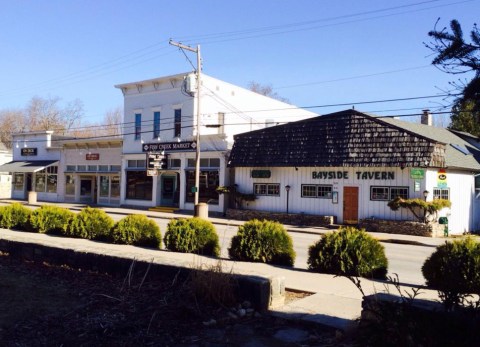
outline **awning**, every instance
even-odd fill
[[[59,160],[41,160],[37,161],[14,161],[0,165],[0,172],[11,172],[9,173],[16,172],[37,172],[42,170],[49,166],[56,164]]]

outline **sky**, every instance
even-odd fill
[[[415,114],[426,108],[435,110],[449,102],[440,97],[449,86],[448,82],[463,76],[450,76],[430,64],[434,56],[423,44],[430,41],[428,35],[439,17],[438,29],[447,26],[452,19],[458,19],[466,35],[480,18],[480,0],[404,0],[388,1],[366,0],[362,1],[286,0],[177,0],[173,1],[161,0],[0,0],[0,82],[0,110],[25,107],[32,97],[59,98],[63,104],[79,99],[83,102],[86,123],[97,123],[107,111],[123,106],[123,93],[113,85],[166,76],[193,70],[197,60],[194,53],[186,53],[191,63],[178,48],[168,44],[170,39],[195,47],[200,44],[203,73],[242,87],[247,87],[250,81],[272,86],[275,92],[297,106],[322,114],[351,108],[380,115]],[[429,98],[398,101],[363,103],[364,102],[425,97]],[[439,125],[448,125],[448,119],[442,118]]]

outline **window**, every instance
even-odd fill
[[[112,176],[111,179],[111,188],[110,194],[111,198],[119,198],[120,196],[120,177],[118,176]]]
[[[78,165],[77,167],[77,171],[80,172],[86,172],[86,165]]]
[[[254,184],[254,193],[255,195],[276,196],[280,196],[280,184],[272,184],[256,183],[258,184]]]
[[[66,171],[69,172],[75,172],[76,168],[76,166],[74,165],[67,165],[66,167]]]
[[[332,186],[330,185],[302,185],[302,193],[301,197],[319,198],[330,199],[332,198]]]
[[[181,135],[181,109],[175,109],[174,112],[174,137],[180,137]]]
[[[24,174],[22,173],[15,173],[13,176],[13,184],[14,190],[19,191],[23,191],[24,187]]]
[[[373,200],[379,200],[388,201],[389,199],[389,187],[373,187],[372,185],[371,190],[371,195],[370,199]]]
[[[57,178],[58,166],[49,166],[35,174],[35,191],[38,192],[57,193]]]
[[[97,170],[97,166],[95,165],[88,165],[88,171],[91,172],[96,172]]]
[[[66,195],[75,195],[75,180],[74,175],[66,175],[65,192]]]
[[[220,167],[220,159],[218,158],[200,158],[200,167],[205,168],[216,168]],[[190,167],[195,167],[195,159],[189,158],[187,161],[187,166]]]
[[[110,171],[113,172],[120,172],[121,170],[121,166],[119,165],[111,165],[110,167]]]
[[[302,185],[302,188],[301,197],[310,197],[315,198],[317,195],[317,189],[316,185]]]
[[[322,198],[331,199],[332,195],[332,186],[319,185],[318,187],[317,185],[318,193],[318,198]]]
[[[108,197],[109,195],[109,188],[110,182],[109,176],[100,176],[100,191],[99,193],[100,197]]]
[[[199,202],[206,202],[206,203],[218,205],[218,194],[216,191],[219,185],[219,173],[216,169],[212,171],[200,171],[199,178]],[[195,186],[195,170],[187,170],[186,173],[186,180],[187,184],[186,189],[186,202],[194,202],[194,194],[191,189]]]
[[[433,198],[436,199],[442,199],[449,200],[449,189],[447,188],[434,188],[433,191]]]
[[[126,191],[127,199],[148,200],[152,200],[152,193],[153,181],[151,176],[147,176],[145,170],[140,171],[126,171]]]
[[[181,164],[181,160],[179,159],[169,159],[169,168],[180,168]]]
[[[395,198],[399,197],[403,199],[408,199],[409,197],[409,191],[408,187],[391,187],[390,190],[390,200],[394,200]]]
[[[128,168],[146,168],[146,160],[128,160],[127,164]]]
[[[98,167],[98,171],[103,172],[108,172],[109,168],[108,165],[99,165]]]
[[[409,187],[381,187],[371,186],[371,193],[370,200],[383,201],[387,201],[392,200],[398,197],[405,199],[409,198]]]
[[[140,140],[141,138],[141,114],[137,113],[135,115],[135,135],[134,139],[136,140]]]
[[[161,112],[157,111],[155,113],[154,111],[154,116],[153,133],[153,138],[157,138],[160,137],[160,113]]]

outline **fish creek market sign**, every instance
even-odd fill
[[[142,145],[142,152],[155,152],[166,151],[175,152],[182,151],[195,150],[197,146],[196,141],[189,141],[185,142],[179,142],[157,143],[146,143]]]
[[[358,180],[395,180],[395,172],[373,171],[368,171],[364,172],[358,171],[354,173]],[[349,171],[312,171],[312,179],[349,179]]]

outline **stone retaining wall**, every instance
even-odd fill
[[[442,237],[444,233],[444,226],[437,223],[429,223],[427,224],[419,222],[409,221],[400,221],[376,219],[369,218],[360,220],[359,227],[371,232],[377,232],[408,235],[432,237]]]
[[[242,209],[227,209],[226,214],[226,218],[247,221],[253,219],[266,219],[276,221],[284,224],[291,225],[314,226],[327,226],[335,223],[335,216],[324,216],[304,214],[284,213],[280,213]]]
[[[84,252],[32,243],[0,239],[0,252],[6,252],[10,256],[18,259],[39,262],[45,262],[56,265],[66,265],[73,268],[96,271],[124,278],[133,268],[136,274],[148,274],[149,278],[163,278],[167,276],[176,277],[181,276],[185,279],[193,271],[209,271],[208,269],[204,270],[155,262],[151,262],[102,254],[91,252]],[[281,276],[274,276],[267,278],[259,276],[228,273],[236,280],[238,297],[251,302],[254,308],[261,311],[265,311],[283,305],[285,301],[285,278]]]

